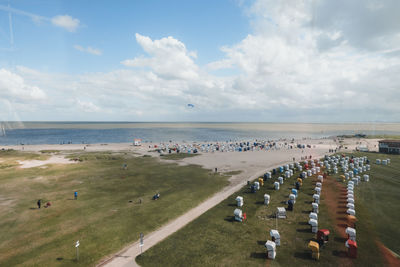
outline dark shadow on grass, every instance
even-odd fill
[[[332,255],[336,256],[337,257],[343,258],[347,257],[347,252],[345,251],[334,250],[332,253]]]
[[[335,213],[340,214],[346,214],[346,211],[338,211]]]
[[[230,204],[227,205],[229,206],[237,206],[237,204],[230,203]]]
[[[347,221],[347,218],[345,217],[337,217],[336,219],[338,220]]]
[[[294,255],[294,257],[307,260],[312,260],[311,255],[311,253],[309,252],[305,252],[305,251],[303,252],[296,252],[292,255]]]
[[[305,204],[311,204],[313,202],[311,201],[304,201]]]
[[[336,225],[343,228],[347,228],[348,225],[346,224],[338,224]]]
[[[308,222],[298,222],[299,225],[308,225]]]
[[[249,255],[251,256],[249,257],[256,258],[260,259],[267,258],[266,255],[266,254],[264,251],[263,253],[259,252],[253,252]]]
[[[343,243],[343,246],[347,240],[347,238],[339,237],[334,237],[334,241],[336,242]]]
[[[257,205],[264,204],[264,201],[258,201],[254,203]]]
[[[39,209],[37,208],[31,207],[28,209],[33,210]]]
[[[306,228],[308,229],[296,229],[297,232],[308,233],[312,232],[311,231],[310,228]]]
[[[312,211],[303,211],[305,210],[301,211],[301,213],[306,214],[308,214]]]
[[[339,204],[346,204],[346,201],[338,201]]]
[[[228,216],[223,220],[230,222],[235,222],[235,217],[233,216]]]
[[[337,208],[341,209],[345,209],[347,207],[343,205],[338,205]]]
[[[268,241],[258,240],[257,243],[259,245],[266,245],[264,244]]]

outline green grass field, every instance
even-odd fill
[[[115,153],[107,152],[70,154],[70,158],[78,159],[80,163],[64,165],[50,165],[46,168],[39,167],[26,169],[19,168],[16,160],[34,159],[46,159],[50,155],[17,152],[13,151],[0,151],[0,266],[13,266],[17,265],[28,266],[92,266],[105,256],[118,251],[128,244],[137,240],[140,232],[147,233],[157,228],[193,207],[228,184],[226,175],[221,176],[198,166],[179,166],[174,163],[160,163],[158,159],[149,157],[135,157],[129,153]],[[49,201],[53,204],[50,208],[37,209],[36,203],[37,199],[43,199],[43,204]],[[76,263],[74,242],[80,240],[80,260]],[[153,202],[152,197],[158,191],[161,195],[161,199]],[[78,200],[73,200],[73,191],[78,191]],[[123,164],[127,164],[128,168],[124,171]]]
[[[265,266],[267,260],[271,266],[347,266],[384,266],[384,260],[379,250],[376,246],[375,240],[380,239],[383,243],[394,251],[398,250],[400,233],[400,213],[397,197],[400,190],[400,183],[398,179],[400,172],[400,156],[366,153],[371,160],[370,182],[362,184],[356,188],[356,209],[358,221],[357,228],[358,258],[354,259],[347,258],[344,244],[346,239],[339,235],[337,221],[345,216],[344,214],[332,214],[325,200],[324,187],[321,194],[322,199],[318,216],[319,228],[328,228],[331,232],[329,243],[322,249],[320,261],[311,260],[311,254],[307,247],[308,242],[315,237],[307,224],[310,211],[315,178],[308,178],[304,181],[293,212],[288,211],[288,218],[278,220],[278,229],[281,235],[281,246],[277,248],[277,257],[273,261],[266,259],[266,250],[263,245],[269,238],[269,230],[276,229],[276,221],[273,217],[277,206],[287,206],[283,203],[288,199],[289,191],[293,186],[294,178],[287,180],[280,190],[276,191],[272,189],[272,181],[266,184],[257,193],[253,194],[245,187],[162,242],[147,251],[141,256],[137,257],[137,262],[143,266],[203,266],[207,265],[216,266]],[[243,223],[233,221],[233,212],[236,203],[235,199],[238,194],[244,197],[244,203],[243,212],[247,213],[248,220]],[[390,166],[379,166],[372,163],[376,157],[385,158],[389,157],[393,160]],[[340,194],[339,184],[333,180],[340,181],[339,175],[329,177],[333,183],[329,183],[331,191]],[[271,196],[271,203],[267,208],[263,203],[263,194],[268,192]]]

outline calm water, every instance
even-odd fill
[[[144,142],[185,141],[216,141],[239,140],[294,138],[316,138],[327,137],[342,134],[353,134],[357,133],[372,134],[400,134],[400,124],[288,124],[266,123],[127,123],[117,122],[113,123],[83,122],[50,122],[28,122],[26,123],[2,123],[5,133],[0,136],[0,145],[37,144],[84,143],[117,143],[132,142],[134,138],[141,138]]]

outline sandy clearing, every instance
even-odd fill
[[[30,168],[37,167],[49,164],[73,164],[77,162],[73,161],[72,161],[68,159],[63,156],[55,155],[54,155],[49,158],[50,159],[44,160],[34,160],[16,161],[21,165],[18,167],[23,168]]]

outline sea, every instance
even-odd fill
[[[327,138],[339,135],[352,135],[356,134],[377,135],[400,135],[400,123],[334,123],[330,124],[324,123],[260,123],[214,122],[0,122],[0,145],[18,145],[55,144],[84,144],[121,143],[130,143],[136,138],[142,139],[142,142],[156,143],[163,142],[212,142],[235,141],[264,140],[322,138]]]

